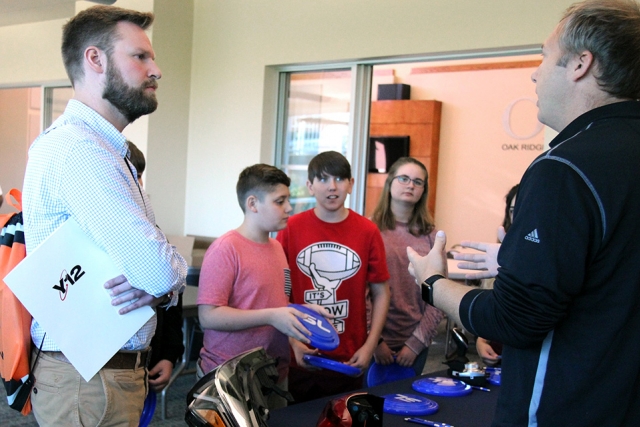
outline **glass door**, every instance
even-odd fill
[[[347,205],[361,212],[357,202],[359,200],[357,187],[361,170],[360,159],[366,156],[360,153],[366,135],[362,136],[358,125],[361,121],[356,118],[356,113],[361,113],[361,109],[354,108],[360,98],[369,96],[369,86],[364,90],[359,89],[357,76],[363,72],[358,66],[344,69],[283,72],[281,76],[281,96],[279,101],[281,110],[276,165],[291,177],[291,202],[295,214],[315,207],[315,200],[309,193],[307,187],[307,167],[310,160],[318,153],[328,151],[336,151],[342,153],[351,163],[353,176],[357,179],[353,194],[347,201]],[[365,123],[368,119],[368,108],[365,108],[366,116]]]

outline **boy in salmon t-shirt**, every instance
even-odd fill
[[[246,168],[240,174],[236,189],[239,203],[244,213],[243,223],[237,228],[216,239],[206,252],[201,270],[197,300],[200,324],[204,330],[203,346],[198,365],[198,377],[202,376],[224,362],[244,352],[262,346],[268,355],[278,360],[279,388],[286,390],[290,354],[288,337],[308,343],[309,332],[300,321],[308,316],[293,308],[287,307],[290,289],[289,270],[282,247],[276,240],[269,238],[269,233],[285,228],[292,210],[289,200],[289,188],[290,180],[284,172],[270,165],[258,164]],[[270,410],[286,406],[286,399],[273,393],[267,397]],[[327,313],[320,307],[310,307],[322,314]]]
[[[277,235],[277,240],[282,244],[291,268],[292,284],[291,302],[301,304],[307,303],[318,304],[334,315],[333,323],[340,335],[340,344],[337,349],[326,353],[327,357],[364,370],[368,367],[379,341],[389,307],[390,293],[386,282],[389,278],[383,241],[376,225],[368,219],[345,207],[345,199],[351,192],[353,184],[350,165],[343,155],[334,151],[319,153],[309,162],[307,187],[318,203],[315,208],[293,216],[289,221],[288,226]],[[289,373],[289,390],[297,403],[357,389],[362,387],[362,376],[353,378],[331,370],[315,370],[302,359],[305,354],[314,354],[318,351],[290,339],[295,358]],[[369,290],[372,300],[372,314],[370,331],[367,330],[366,297]]]

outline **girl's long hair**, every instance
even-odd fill
[[[412,157],[401,157],[390,167],[387,178],[384,185],[382,194],[372,215],[372,220],[378,227],[381,231],[390,230],[394,230],[396,226],[396,220],[391,209],[391,199],[390,188],[393,180],[397,175],[398,169],[402,166],[410,163],[418,166],[425,172],[425,184],[423,193],[420,198],[414,206],[409,220],[408,227],[409,232],[415,236],[428,235],[434,228],[434,222],[432,217],[427,208],[426,202],[428,194],[428,173],[424,164]]]
[[[519,188],[519,184],[517,184],[511,188],[505,197],[506,205],[505,209],[505,213],[502,226],[503,225],[505,232],[508,231],[511,226],[512,222],[511,216],[512,216],[510,211],[513,199],[516,197]]]

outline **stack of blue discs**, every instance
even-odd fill
[[[303,356],[303,360],[307,363],[313,366],[321,368],[326,369],[332,370],[343,374],[354,377],[359,375],[363,372],[359,368],[340,362],[322,357],[308,354]]]
[[[387,413],[399,415],[429,415],[438,411],[439,407],[437,403],[427,398],[412,394],[390,394],[382,396],[385,398],[383,410]]]
[[[303,305],[295,304],[288,305],[306,314],[308,318],[300,318],[304,326],[311,332],[311,336],[308,337],[312,346],[320,350],[329,351],[336,349],[339,344],[339,338],[338,333],[330,321],[325,318],[318,313]]]
[[[417,380],[413,382],[412,387],[415,391],[431,395],[444,396],[451,396],[453,397],[469,395],[472,391],[471,387],[461,381],[445,377],[430,377]]]

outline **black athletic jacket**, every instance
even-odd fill
[[[460,313],[463,324],[472,333],[504,343],[501,393],[494,426],[640,426],[640,226],[640,102],[628,101],[597,108],[578,117],[551,142],[551,149],[536,159],[523,175],[516,201],[514,221],[500,250],[498,260],[501,266],[492,291],[471,291],[461,302]]]

